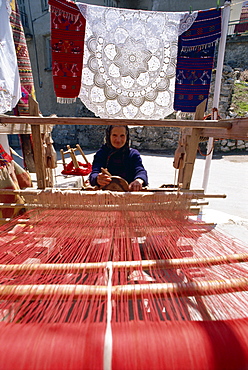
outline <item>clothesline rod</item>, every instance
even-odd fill
[[[125,261],[112,262],[113,269],[121,270],[122,269],[137,269],[142,272],[142,269],[173,269],[195,267],[207,267],[226,264],[248,262],[248,253],[242,254],[234,254],[222,256],[205,257],[195,258],[181,258],[177,259],[155,260]],[[27,273],[42,272],[62,273],[66,272],[71,273],[82,273],[104,269],[106,268],[108,262],[94,262],[90,263],[80,263],[36,264],[12,264],[8,265],[0,264],[0,273],[4,274],[9,272],[18,274],[23,272]]]
[[[224,58],[225,53],[226,41],[228,30],[228,23],[230,18],[230,14],[231,8],[230,3],[226,1],[225,6],[222,13],[222,30],[221,37],[219,41],[218,55],[217,60],[216,74],[214,88],[213,104],[212,107],[218,111],[219,105],[221,85],[222,76],[223,72]],[[211,161],[213,156],[213,152],[212,150],[206,158],[205,162],[205,166],[202,185],[203,189],[206,191],[208,185],[210,170]],[[213,147],[214,137],[209,137],[208,142],[207,149],[209,153],[211,147]],[[217,117],[212,116],[212,119]],[[217,112],[214,113],[217,115]]]
[[[173,295],[181,297],[184,296],[203,296],[229,293],[234,292],[246,291],[248,288],[248,278],[234,278],[232,279],[182,283],[161,283],[139,284],[126,285],[122,286],[118,285],[112,286],[111,291],[114,300],[126,296],[132,298],[141,298],[145,295],[160,295],[162,299],[165,295],[170,297]],[[50,284],[46,285],[0,285],[0,298],[13,301],[17,299],[22,299],[28,296],[27,300],[46,299],[50,299],[55,297],[59,297],[63,300],[71,299],[75,299],[84,297],[88,299],[95,297],[106,299],[108,288],[107,286],[83,285],[57,285]]]
[[[14,116],[0,115],[0,124],[20,124],[43,125],[58,125],[56,124],[65,125],[117,125],[140,126],[170,127],[181,127],[204,128],[219,128],[231,129],[233,122],[241,121],[243,118],[237,119],[215,120],[180,120],[173,119],[161,120],[136,120],[120,119],[116,120],[112,119],[103,119],[91,117],[85,117],[81,118],[77,117],[47,117],[25,116]],[[248,124],[248,118],[246,118],[247,122]]]
[[[231,8],[230,3],[224,3],[227,4],[224,8],[222,18],[222,32],[219,44],[217,62],[216,73],[214,90],[213,103],[213,108],[219,108],[220,93],[221,87],[222,74],[223,70],[226,41],[228,30],[228,23],[230,18],[230,14]]]

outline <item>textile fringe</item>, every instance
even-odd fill
[[[118,210],[145,210],[163,209],[169,211],[180,210],[179,215],[175,212],[172,217],[184,217],[185,212],[186,214],[190,207],[192,199],[195,196],[191,194],[171,193],[145,193],[141,192],[133,193],[120,193],[113,192],[91,191],[87,192],[83,191],[61,191],[52,189],[52,190],[41,191],[37,194],[33,195],[25,195],[25,201],[29,204],[36,204],[37,208],[53,208],[60,209],[71,208],[95,210],[108,210],[108,212]]]
[[[80,13],[77,15],[72,14],[67,12],[66,11],[55,7],[50,5],[50,12],[53,12],[56,16],[60,16],[61,15],[69,20],[71,20],[75,22],[78,21],[79,17],[80,17]]]
[[[76,97],[74,98],[64,98],[58,97],[57,99],[57,103],[64,104],[71,104],[75,102],[76,102]]]
[[[217,40],[216,40],[214,41],[213,41],[209,43],[199,45],[189,46],[182,46],[182,51],[185,52],[193,51],[200,50],[198,51],[202,50],[215,46],[215,44]]]

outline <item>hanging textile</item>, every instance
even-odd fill
[[[9,0],[0,0],[0,17],[1,21],[0,34],[0,113],[5,113],[12,110],[16,106],[21,96],[21,90],[19,73],[18,69],[16,53],[14,44],[12,31],[10,23],[10,19],[11,9],[10,5]]]
[[[173,112],[173,107],[178,35],[188,29],[192,24],[197,15],[197,11],[191,14],[183,12],[177,13],[154,12],[106,7],[77,3],[80,10],[86,20],[85,42],[81,90],[79,96],[88,109],[101,118],[148,119],[161,119]]]
[[[248,15],[248,2],[244,2],[243,5],[241,12],[240,17],[239,23],[235,25],[234,32],[234,34],[239,33],[243,33],[248,31],[248,21],[247,23]]]
[[[18,114],[21,115],[29,115],[28,95],[30,95],[35,98],[33,77],[29,54],[26,42],[25,36],[17,3],[16,1],[13,1],[12,10],[10,17],[10,23],[12,28],[13,36],[17,58],[18,67],[19,71],[21,86],[21,98],[17,104]]]
[[[214,59],[214,54],[216,41],[221,37],[221,9],[211,9],[204,11],[199,11],[196,20],[190,28],[179,37],[176,76],[175,97],[174,106],[175,110],[180,110],[184,112],[195,112],[197,106],[204,100],[208,98]]]
[[[29,95],[35,99],[35,92],[32,71],[30,59],[23,27],[21,22],[21,18],[16,0],[12,0],[11,6],[12,10],[10,18],[10,23],[12,28],[13,36],[17,58],[18,68],[20,77],[21,87],[21,97],[16,107],[14,108],[13,113],[18,116],[29,115]],[[24,159],[24,164],[25,168],[28,167],[32,173],[34,167],[33,148],[33,144],[31,139],[31,135],[27,134],[20,134],[19,137]],[[29,165],[31,161],[32,165]],[[29,166],[27,166],[28,162]]]
[[[54,88],[58,103],[71,103],[75,101],[79,94],[81,81],[84,43],[85,20],[74,3],[63,0],[49,0],[49,4],[51,9],[51,37],[52,59],[52,64]]]

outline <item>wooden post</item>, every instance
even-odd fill
[[[31,142],[30,134],[20,134],[21,143],[22,153],[23,151],[24,162],[27,169],[30,173],[35,173],[35,169],[34,156],[33,150]]]
[[[185,136],[186,148],[186,159],[184,168],[179,170],[178,181],[179,184],[182,184],[182,189],[189,189],[193,173],[194,165],[197,153],[199,142],[200,137],[203,129],[197,128],[182,128],[182,135]],[[195,120],[199,120],[204,118],[204,114],[206,105],[206,100],[205,100],[197,106],[195,116]]]
[[[34,151],[34,158],[37,180],[37,188],[40,189],[45,189],[46,185],[46,178],[45,163],[44,158],[43,145],[41,135],[40,125],[31,125],[31,129],[32,133],[33,141],[35,144],[33,149]],[[30,116],[39,116],[39,106],[37,102],[29,95],[29,112]]]

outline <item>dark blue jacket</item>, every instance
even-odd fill
[[[137,178],[141,178],[144,182],[143,186],[148,186],[148,181],[147,172],[143,166],[141,157],[139,153],[136,149],[129,148],[114,151],[105,144],[104,144],[95,154],[92,166],[92,171],[89,178],[91,186],[99,185],[97,183],[97,177],[100,172],[101,174],[101,167],[107,168],[111,175],[115,176],[119,176],[125,179],[129,184]]]

